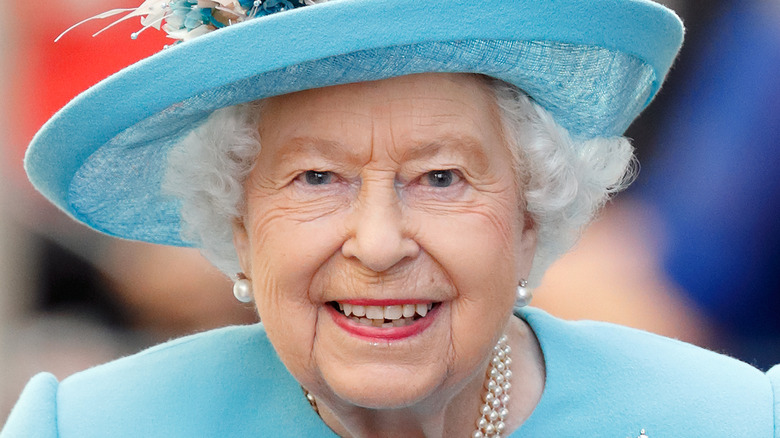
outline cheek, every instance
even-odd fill
[[[505,197],[495,196],[486,201],[463,207],[445,214],[429,214],[422,212],[413,220],[419,224],[419,242],[448,270],[467,273],[473,278],[484,278],[490,276],[513,277],[513,261],[516,257],[515,244],[519,240],[522,227],[522,220],[514,200]]]
[[[431,255],[446,271],[458,294],[457,299],[453,301],[453,332],[462,333],[467,339],[475,324],[503,324],[504,316],[508,316],[514,304],[516,282],[518,274],[516,270],[518,253],[515,248],[522,229],[522,219],[513,199],[497,197],[474,208],[443,216],[427,216],[420,219],[425,225],[420,228],[420,242]]]
[[[336,217],[321,218],[310,221],[301,221],[284,208],[275,207],[273,203],[266,200],[264,208],[257,207],[254,200],[250,202],[247,228],[251,247],[251,274],[256,306],[269,338],[283,361],[295,375],[305,375],[307,369],[311,368],[311,355],[316,329],[319,305],[310,293],[311,283],[318,270],[340,247],[341,236],[339,223],[343,223],[343,219]]]
[[[446,274],[456,293],[449,305],[450,358],[451,372],[456,374],[479,368],[482,361],[509,321],[515,300],[516,272],[516,253],[514,243],[522,226],[518,208],[510,196],[496,195],[479,204],[443,215],[419,214],[419,242]]]
[[[296,204],[283,194],[273,196],[255,197],[249,201],[248,227],[254,276],[252,280],[266,283],[258,292],[262,292],[259,302],[265,301],[266,296],[285,301],[308,301],[306,294],[311,279],[318,267],[341,247],[345,235],[343,214],[329,203],[318,207],[327,207],[327,214],[322,214],[322,210],[311,203]]]

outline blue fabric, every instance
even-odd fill
[[[50,375],[37,376],[29,383],[0,436],[4,438],[73,437],[85,438],[128,437],[249,437],[272,436],[283,437],[334,436],[309,406],[300,387],[281,364],[265,335],[261,325],[222,329],[169,342],[131,356],[73,375],[57,385]]]
[[[132,66],[83,93],[50,120],[34,138],[25,161],[30,180],[50,200],[73,217],[98,230],[121,237],[175,245],[188,245],[179,237],[178,204],[158,193],[168,149],[216,108],[298,90],[430,71],[483,73],[511,82],[529,93],[578,137],[610,136],[622,133],[658,90],[680,46],[683,32],[679,19],[669,10],[647,0],[515,0],[499,2],[477,2],[469,0],[337,0],[253,19],[174,46]]]
[[[678,438],[696,437],[743,438],[780,437],[774,426],[776,420],[773,387],[765,374],[742,362],[688,344],[640,331],[605,323],[588,321],[570,322],[555,320],[537,310],[527,310],[523,315],[537,335],[545,357],[547,381],[544,395],[532,416],[520,429],[520,437],[636,437],[643,428],[651,438],[673,437]]]
[[[69,377],[58,386],[49,374],[33,378],[1,433],[0,438],[75,437],[241,437],[245,436],[312,437],[334,436],[307,404],[299,386],[278,360],[260,325],[222,329],[173,341],[132,356]],[[650,438],[780,438],[776,427],[780,382],[780,366],[765,374],[739,361],[683,343],[635,330],[598,322],[564,322],[535,309],[524,309],[518,314],[527,320],[541,342],[548,376],[543,396],[532,416],[510,437],[635,437],[645,428]]]
[[[40,373],[32,378],[25,388],[19,400],[7,422],[6,427],[0,433],[1,438],[20,438],[24,437],[35,438],[58,438],[57,421],[57,398],[58,381],[51,373]]]
[[[780,365],[776,365],[769,370],[767,374],[770,379],[773,389],[774,397],[775,437],[780,436]]]

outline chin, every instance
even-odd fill
[[[325,382],[330,391],[342,402],[369,409],[399,409],[423,403],[433,395],[439,393],[442,388],[445,374],[444,370],[420,370],[410,366],[408,370],[390,369],[384,366],[373,366],[371,371],[367,365],[351,369],[340,376],[333,376]]]

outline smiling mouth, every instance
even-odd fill
[[[333,301],[328,303],[337,311],[354,322],[361,325],[382,328],[403,327],[408,326],[425,317],[429,312],[437,307],[440,303],[436,302],[412,304],[404,304],[384,306],[362,305],[343,303]]]

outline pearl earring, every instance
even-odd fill
[[[516,298],[515,307],[524,307],[530,304],[533,297],[533,294],[531,290],[527,288],[528,284],[527,280],[521,279],[518,285],[516,293]]]
[[[237,279],[234,283],[233,290],[234,295],[237,300],[243,303],[248,303],[253,300],[252,287],[250,280],[246,278],[246,276],[242,273],[237,274]]]

